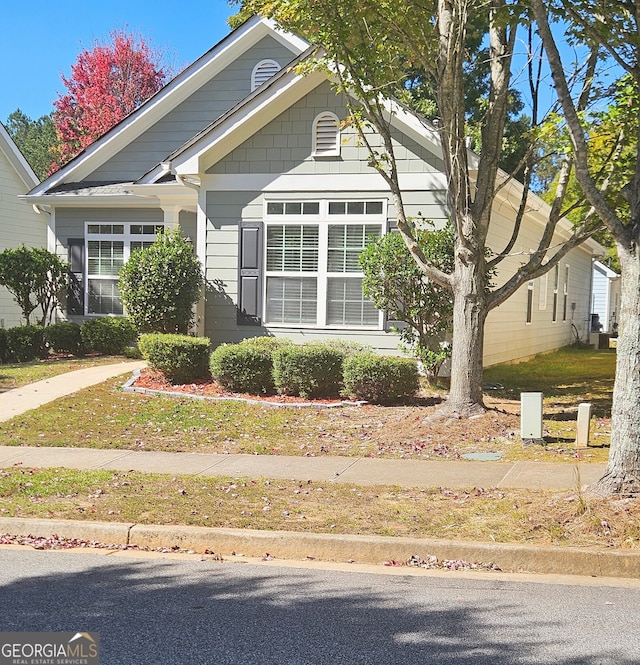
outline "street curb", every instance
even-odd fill
[[[267,554],[276,559],[310,559],[333,562],[348,562],[379,565],[391,561],[402,563],[415,556],[425,559],[431,555],[443,560],[495,564],[502,572],[552,574],[623,578],[640,578],[640,553],[586,548],[549,547],[397,537],[367,536],[268,531],[166,525],[147,525],[24,518],[0,518],[0,533],[41,537],[54,536],[112,544],[122,544],[153,548],[177,548],[199,552],[208,551],[226,557],[237,554],[260,558]]]

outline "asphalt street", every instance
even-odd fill
[[[635,581],[606,584],[529,582],[488,576],[407,574],[397,570],[392,574],[278,566],[278,562],[238,564],[208,560],[108,556],[76,552],[48,552],[0,548],[0,631],[87,631],[100,633],[101,665],[226,665],[358,665],[548,665],[637,665],[640,652],[640,585]]]

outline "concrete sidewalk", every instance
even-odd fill
[[[604,464],[584,464],[579,466],[579,477],[573,464],[565,463],[517,462],[513,463],[382,459],[337,457],[305,457],[266,455],[148,452],[139,451],[69,448],[0,446],[0,467],[59,467],[75,469],[103,469],[209,477],[216,476],[285,479],[320,482],[346,482],[361,485],[392,485],[422,488],[440,487],[457,488],[477,487],[490,488],[516,488],[568,490],[597,481],[604,471]]]
[[[82,469],[105,469],[206,476],[258,477],[329,482],[346,482],[363,485],[396,485],[404,487],[496,487],[565,490],[596,481],[603,474],[604,464],[581,464],[578,477],[575,464],[565,463],[470,461],[403,460],[339,457],[309,457],[262,455],[227,455],[200,453],[177,453],[118,450],[0,446],[0,467],[22,466],[27,467],[60,467]],[[145,366],[144,361],[129,361],[81,369],[0,393],[0,421],[7,420],[58,398],[117,376],[135,371]]]
[[[146,363],[142,361],[124,361],[120,363],[85,368],[62,374],[17,388],[0,393],[0,421],[5,421],[63,396],[70,394],[120,375],[145,367]]]
[[[179,548],[202,552],[231,553],[239,552],[258,557],[268,551],[277,558],[381,564],[389,560],[403,561],[416,554],[437,556],[441,560],[492,561],[504,571],[523,571],[594,576],[640,578],[640,554],[633,552],[577,548],[565,548],[369,536],[241,530],[181,526],[105,523],[82,520],[55,520],[0,517],[0,533],[69,538],[113,544],[116,552],[123,547]],[[604,472],[604,465],[528,462],[400,460],[363,458],[149,452],[126,450],[0,446],[0,467],[61,467],[75,469],[106,469],[202,476],[258,477],[321,482],[347,482],[362,485],[392,485],[421,488],[436,487],[458,488],[485,487],[571,490],[597,480]],[[143,362],[128,362],[83,369],[0,394],[0,420],[6,420],[62,396],[143,367]]]

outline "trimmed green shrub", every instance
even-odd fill
[[[81,327],[81,336],[83,344],[88,351],[93,351],[107,355],[114,354],[123,354],[125,348],[134,342],[137,337],[137,331],[132,321],[126,317],[101,317],[85,321]]]
[[[8,334],[6,329],[0,327],[0,363],[6,363],[8,359],[9,355],[8,340]]]
[[[26,325],[10,328],[7,332],[7,341],[9,352],[9,358],[17,362],[26,362],[31,361],[37,358],[42,358],[46,356],[46,350],[44,340],[44,327],[35,325]]]
[[[339,338],[335,338],[321,341],[321,345],[341,352],[345,358],[358,353],[373,353],[373,348],[369,345],[356,341]]]
[[[344,390],[345,394],[374,403],[391,403],[396,402],[403,398],[415,395],[419,386],[417,363],[412,359],[389,356],[382,356],[371,353],[362,353],[345,359],[344,366]]]
[[[50,349],[55,352],[77,354],[82,353],[83,347],[81,332],[81,325],[71,322],[61,322],[46,327],[44,331],[44,338]]]
[[[280,394],[291,395],[298,395],[305,398],[324,397],[330,397],[339,395],[342,379],[342,365],[344,357],[342,352],[329,346],[316,344],[298,346],[286,346],[274,352],[273,357],[273,369],[274,382],[277,390]]]
[[[282,347],[294,345],[291,339],[285,338],[281,338],[265,336],[258,336],[244,339],[240,344],[244,346],[255,348],[269,352],[271,354]]]
[[[153,332],[177,334],[186,334],[194,318],[193,306],[200,300],[203,281],[201,265],[190,241],[182,235],[181,229],[177,228],[158,234],[154,243],[148,248],[133,252],[120,271],[119,278],[119,289],[122,301],[127,311],[139,330],[145,333]]]
[[[137,346],[126,346],[123,352],[124,356],[129,359],[142,359],[142,354]]]
[[[196,337],[174,334],[149,333],[141,335],[138,345],[143,357],[148,363],[150,367],[162,373],[169,382],[176,384],[182,384],[205,378],[209,375],[210,343],[210,338]]]
[[[212,376],[222,387],[230,391],[256,394],[272,392],[274,387],[273,376],[273,364],[271,352],[255,344],[240,343],[223,345],[219,346],[211,355],[210,366]]]

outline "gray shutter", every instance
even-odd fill
[[[262,222],[243,222],[240,226],[239,249],[238,308],[237,325],[261,325],[262,294],[261,283]]]
[[[73,315],[84,315],[84,274],[85,252],[85,243],[84,238],[70,238],[68,241],[69,285],[67,299],[67,313]]]

